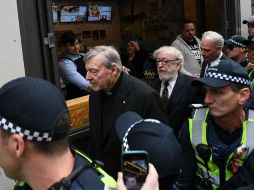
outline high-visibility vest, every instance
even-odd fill
[[[250,78],[251,82],[251,88],[253,88],[254,86],[254,68],[253,68],[249,71],[248,76]]]
[[[100,167],[97,167],[95,168],[98,173],[100,180],[105,186],[108,189],[115,189],[116,187],[116,182],[114,178],[109,175]],[[25,190],[30,189],[28,185],[24,182],[16,182],[14,189],[15,190]],[[92,160],[87,156],[83,153],[78,150],[74,149],[73,149],[75,153],[83,158],[90,164],[92,164]]]
[[[111,189],[115,189],[116,187],[116,182],[114,178],[109,175],[100,167],[97,167],[95,168],[98,173],[101,174],[101,178],[100,179],[105,185],[106,186]],[[92,160],[87,156],[83,153],[78,150],[74,150],[75,152],[76,153],[80,155],[80,156],[84,158],[91,164],[92,162]]]
[[[209,179],[212,184],[213,189],[216,189],[220,185],[219,176],[219,169],[216,164],[212,162],[213,158],[212,153],[208,161],[208,169],[205,166],[205,162],[198,154],[196,148],[197,144],[204,144],[208,145],[207,138],[207,126],[206,119],[208,112],[208,108],[199,108],[201,109],[196,109],[194,114],[193,119],[189,119],[189,125],[190,141],[195,151],[195,155],[197,160],[197,165],[196,176],[203,179],[203,176],[207,178],[209,175],[210,177]],[[249,109],[249,116],[247,120],[243,122],[242,130],[242,134],[240,142],[240,145],[245,145],[248,149],[247,154],[243,157],[238,158],[237,166],[241,167],[246,159],[250,153],[254,148],[254,140],[253,136],[254,132],[254,111]],[[230,164],[232,164],[233,159],[237,157],[237,149],[228,156],[226,164],[226,169],[225,173],[226,181],[230,179],[234,174],[230,168]],[[209,170],[207,174],[207,169]]]

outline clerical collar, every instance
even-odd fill
[[[112,92],[110,91],[104,91],[104,93],[108,95],[112,95]]]
[[[123,73],[122,72],[118,79],[116,83],[113,87],[113,88],[107,91],[104,91],[105,94],[110,95],[115,94],[117,92],[120,85],[120,82],[122,78]]]

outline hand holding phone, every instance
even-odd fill
[[[142,190],[159,190],[158,174],[154,166],[150,163],[149,164],[149,172],[146,178],[146,180],[141,189]],[[122,172],[118,172],[117,186],[117,190],[126,190],[126,187],[123,181],[123,174]]]
[[[141,188],[145,182],[146,178],[148,174],[148,153],[145,151],[128,151],[122,153],[122,168],[124,184],[128,190],[137,190],[141,189]]]

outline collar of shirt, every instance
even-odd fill
[[[116,83],[116,84],[112,87],[113,88],[107,91],[103,91],[105,94],[111,96],[109,95],[116,94],[120,86],[123,75],[123,74],[122,72],[118,79]]]
[[[223,53],[221,52],[219,57],[216,59],[210,62],[208,66],[208,64],[206,64],[205,69],[204,75],[205,74],[207,69],[209,65],[213,64],[215,62],[219,61],[223,55]]]
[[[213,63],[220,60],[223,55],[223,53],[221,52],[218,58],[210,62],[211,65]]]

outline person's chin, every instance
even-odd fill
[[[167,81],[171,79],[173,77],[171,75],[167,75],[166,73],[166,75],[161,73],[160,75],[159,73],[159,79],[162,81]]]
[[[219,111],[214,108],[209,108],[209,114],[214,117],[218,117],[217,118],[223,115],[219,112]]]
[[[99,92],[101,89],[97,87],[92,87],[92,91],[95,92]]]
[[[72,51],[74,52],[69,52],[74,55],[78,55],[79,53],[79,51]]]

